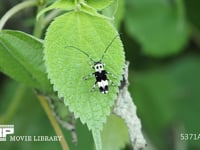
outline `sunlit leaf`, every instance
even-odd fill
[[[108,21],[102,18],[90,16],[90,15],[80,12],[71,12],[56,18],[54,22],[49,26],[45,39],[45,59],[49,77],[54,86],[54,90],[58,91],[59,97],[64,97],[64,102],[75,115],[76,119],[78,116],[82,122],[87,124],[88,128],[93,130],[96,134],[102,128],[102,124],[106,121],[106,117],[110,112],[110,108],[113,104],[119,90],[117,86],[113,86],[109,84],[109,90],[108,94],[101,94],[96,86],[95,92],[90,92],[95,82],[95,78],[93,77],[88,80],[84,80],[83,77],[94,72],[94,71],[89,64],[90,60],[85,54],[74,48],[66,47],[69,46],[74,46],[84,51],[95,61],[100,61],[105,49],[108,45],[118,33]],[[106,64],[105,68],[108,72],[112,72],[117,78],[114,78],[108,74],[108,78],[112,80],[116,85],[119,85],[122,78],[124,63],[124,53],[120,39],[117,37],[109,48],[102,61]]]
[[[57,0],[56,2],[45,8],[38,13],[37,18],[38,18],[45,13],[51,10],[56,9],[61,9],[66,11],[67,10],[71,10],[75,8],[75,4],[73,0]]]
[[[125,0],[114,0],[116,1],[112,3],[109,7],[105,8],[102,12],[105,16],[109,16],[110,18],[114,18],[113,21],[115,26],[119,29],[120,27],[120,25],[124,17],[125,10],[124,1]]]
[[[86,0],[86,3],[91,6],[97,9],[98,10],[104,9],[105,8],[111,4],[114,0]]]

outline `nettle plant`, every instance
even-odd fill
[[[76,118],[80,118],[81,122],[86,125],[92,133],[95,144],[97,150],[102,150],[102,144],[101,131],[108,115],[112,112],[124,119],[127,125],[131,141],[135,149],[140,149],[144,147],[145,141],[142,135],[140,122],[136,115],[136,109],[128,92],[127,88],[128,84],[127,79],[127,66],[125,62],[124,50],[120,39],[119,34],[113,24],[114,19],[104,15],[103,10],[108,7],[115,12],[119,1],[109,0],[57,0],[46,8],[46,1],[34,1],[25,1],[17,5],[7,12],[2,18],[0,24],[1,31],[0,34],[0,71],[12,78],[23,83],[35,89],[37,95],[45,109],[47,111],[46,107],[50,107],[56,105],[57,110],[53,110],[57,120],[62,124],[68,124],[67,119],[64,119],[63,114],[69,118],[72,114]],[[12,15],[21,10],[31,6],[37,6],[39,9],[37,16],[37,21],[33,35],[26,34],[20,31],[8,30],[2,30],[5,23]],[[66,143],[61,141],[63,149],[68,149]],[[40,39],[43,32],[46,32],[44,40]],[[48,21],[52,21],[46,30],[45,26],[48,23]],[[74,129],[73,125],[67,127],[72,130]],[[113,124],[118,123],[114,118]],[[46,103],[46,98],[51,103]],[[92,86],[96,83],[96,88]],[[47,113],[51,119],[51,114]],[[121,137],[121,141],[125,140]],[[95,72],[97,74],[90,74]],[[57,134],[59,134],[56,128]],[[115,142],[113,145],[117,145]]]

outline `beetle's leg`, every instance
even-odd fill
[[[91,90],[90,91],[90,92],[94,92],[96,88],[97,81],[96,81]]]
[[[84,80],[87,80],[93,77],[94,75],[94,73],[92,73],[88,75],[83,77]]]

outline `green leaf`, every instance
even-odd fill
[[[71,10],[75,8],[75,5],[74,0],[57,0],[56,2],[40,11],[37,15],[37,19],[42,15],[47,12],[53,9],[58,9],[67,10]]]
[[[72,10],[76,10],[80,11],[80,10],[91,15],[100,17],[110,19],[112,18],[109,18],[105,16],[104,16],[97,12],[97,10],[93,5],[99,7],[105,7],[111,3],[112,1],[108,0],[110,1],[109,3],[105,1],[100,2],[102,3],[95,2],[97,3],[94,3],[98,5],[94,5],[93,2],[91,2],[92,4],[91,6],[84,2],[82,2],[75,4],[76,3],[72,0],[68,1],[64,0],[59,0],[57,1],[51,5],[39,12],[37,16],[37,19],[42,15],[47,12],[53,9],[59,9],[67,11]]]
[[[125,3],[124,5],[124,0],[115,0],[115,2],[110,5],[110,6],[106,8],[102,11],[103,15],[108,16],[111,18],[115,18],[113,19],[114,23],[114,24],[117,28],[118,30],[120,27],[120,25],[124,17],[125,8],[124,7]]]
[[[185,12],[182,0],[178,0],[171,2],[172,1],[160,0],[128,0],[128,4],[125,23],[126,23],[127,29],[131,36],[137,39],[141,44],[143,48],[144,53],[154,56],[158,57],[167,56],[172,54],[177,53],[181,50],[186,43],[188,38],[188,26],[185,19]]]
[[[107,7],[112,3],[115,1],[113,0],[86,0],[86,3],[91,6],[97,9],[97,10],[101,10]]]
[[[22,32],[16,31],[6,30],[0,31],[0,71],[4,73],[12,78],[16,80],[24,83],[34,88],[41,89],[39,90],[46,91],[50,91],[51,87],[51,86],[48,79],[47,78],[47,74],[45,73],[45,69],[43,61],[43,43],[39,40],[29,35]]]
[[[96,9],[84,3],[82,3],[81,6],[80,10],[83,12],[93,16],[99,17],[110,20],[114,20],[113,19],[100,14],[101,13],[98,13]]]
[[[96,86],[95,92],[90,92],[95,82],[95,76],[87,81],[82,78],[94,72],[94,71],[89,64],[90,61],[88,57],[76,49],[65,46],[74,46],[88,53],[93,60],[98,61],[100,60],[105,49],[114,37],[118,34],[111,24],[105,19],[89,15],[82,12],[71,12],[56,18],[54,22],[49,26],[45,39],[45,58],[48,74],[51,81],[54,85],[54,90],[58,91],[59,97],[64,97],[65,104],[68,105],[70,110],[74,113],[76,118],[79,117],[82,122],[87,124],[88,128],[93,130],[96,134],[102,128],[102,124],[106,121],[106,117],[110,112],[110,108],[113,104],[119,90],[117,86],[112,86],[110,85],[108,94],[101,94]],[[120,85],[120,81],[122,78],[123,69],[125,60],[124,59],[124,54],[121,42],[119,38],[116,38],[105,55],[103,61],[106,65],[105,68],[108,72],[112,72],[116,77],[116,79],[108,75],[108,78],[112,80],[116,85]]]
[[[108,120],[106,124],[104,124],[103,130],[101,134],[102,140],[103,150],[120,150],[125,147],[125,145],[129,143],[129,139],[128,130],[123,120],[120,118],[114,115],[110,115],[107,120]]]

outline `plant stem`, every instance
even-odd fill
[[[128,77],[128,67],[129,63],[127,61],[123,77],[122,83],[123,83],[120,88],[119,94],[116,100],[116,102],[113,110],[115,111],[113,112],[124,120],[128,128],[128,130],[130,137],[131,143],[133,147],[134,150],[144,150],[146,146],[146,142],[142,133],[141,127],[141,122],[136,113],[136,107],[128,90],[128,84],[129,86]]]
[[[26,8],[30,7],[35,6],[37,5],[37,1],[36,0],[32,0],[30,1],[25,1],[21,3],[20,3],[12,8],[8,11],[6,13],[1,19],[0,22],[0,30],[2,30],[5,24],[8,20],[10,18],[18,12]]]
[[[54,10],[51,12],[45,17],[44,24],[43,26],[45,27],[57,16],[62,12],[59,10]]]
[[[44,27],[44,15],[40,16],[41,17],[37,20],[36,18],[35,22],[36,21],[34,26],[33,35],[38,38],[41,38],[43,29]],[[45,6],[44,3],[40,3],[42,4],[38,5],[38,8],[37,13],[41,11]]]
[[[57,121],[54,116],[49,105],[48,100],[42,95],[38,95],[37,93],[37,97],[40,102],[40,103],[47,115],[56,133],[56,135],[62,137],[60,141],[60,143],[62,147],[63,150],[69,150],[69,148],[61,129],[57,122]],[[45,20],[44,16],[41,16],[38,21],[37,19],[34,27],[33,35],[36,37],[41,38],[43,29],[44,27]],[[37,12],[41,11],[45,6],[44,3],[46,1],[38,1],[41,3],[38,5],[38,9]]]
[[[6,124],[10,122],[15,114],[18,107],[22,99],[22,98],[26,91],[26,86],[22,84],[20,84],[15,92],[15,93],[6,112],[3,116],[1,116],[0,120],[0,124]]]
[[[41,104],[41,105],[46,113],[55,131],[57,135],[57,136],[61,136],[62,137],[60,143],[62,147],[63,150],[69,150],[68,144],[67,143],[62,132],[62,131],[59,126],[54,116],[53,115],[53,114],[50,108],[47,100],[44,96],[40,95],[37,95],[38,98]]]

